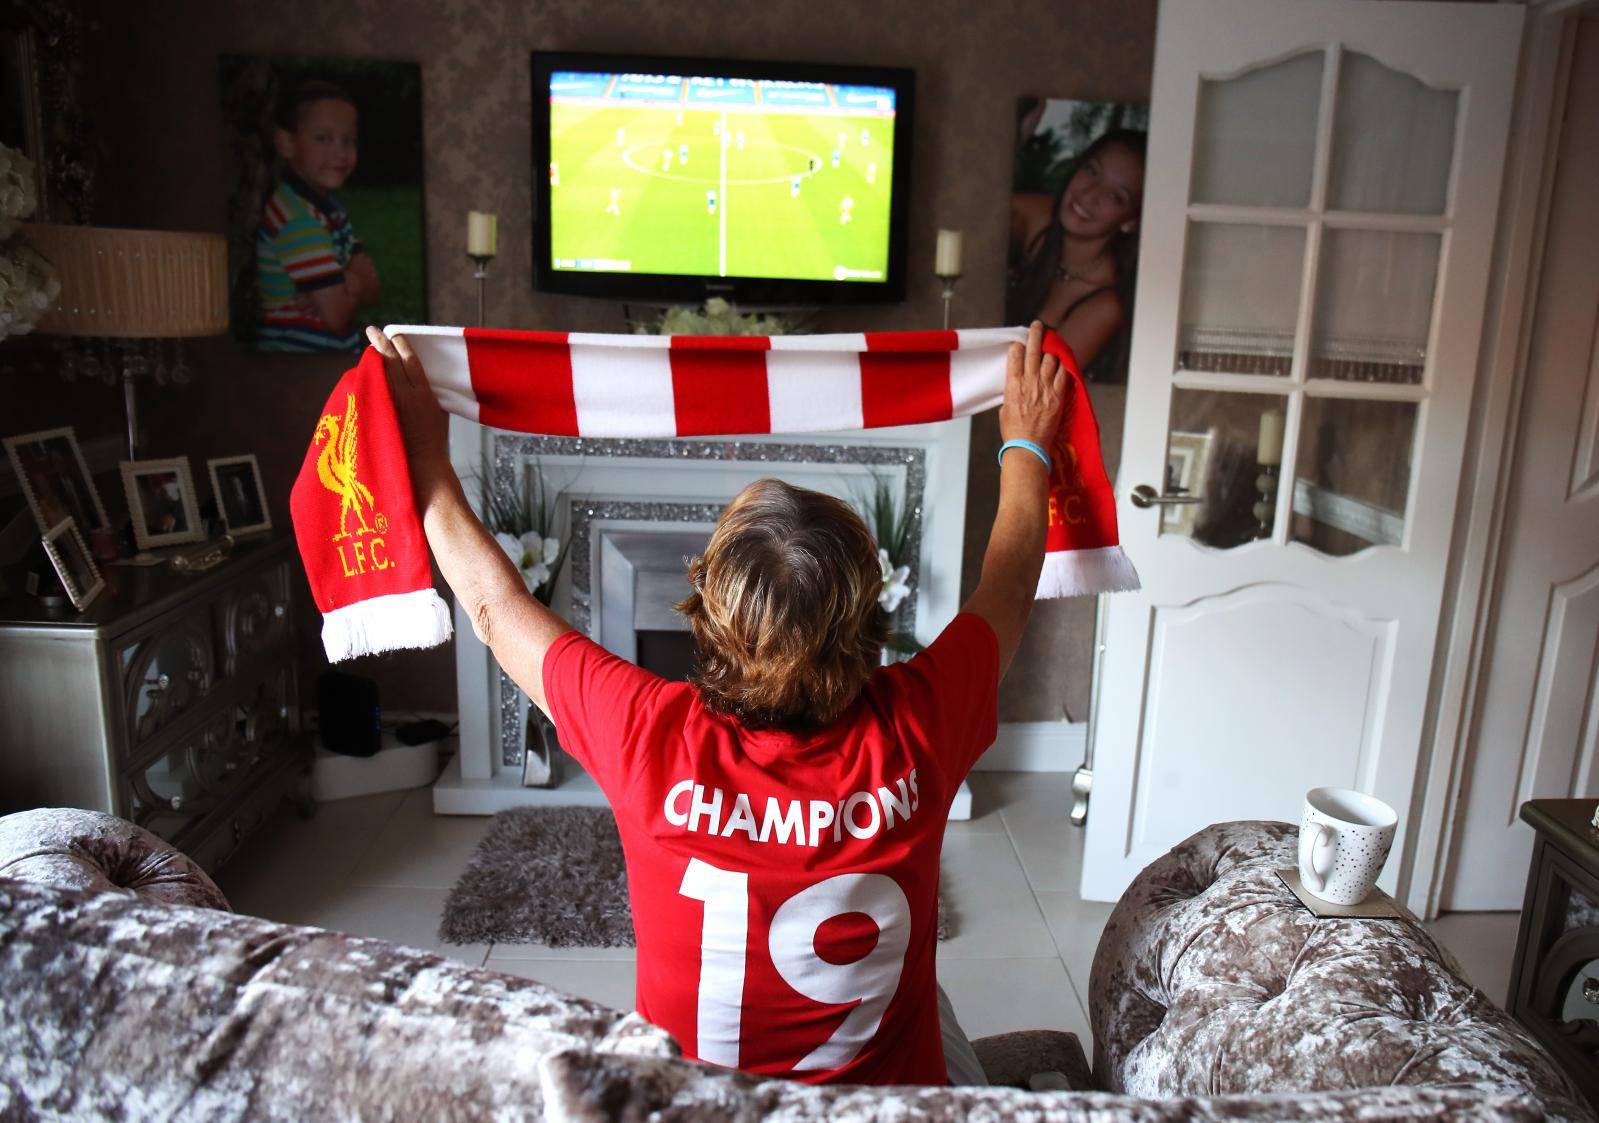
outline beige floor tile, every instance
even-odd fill
[[[1056,957],[991,960],[947,960],[940,954],[937,971],[939,980],[950,998],[960,1024],[969,1038],[1022,1029],[1059,1029],[1077,1033],[1087,1055],[1092,1053],[1088,1026],[1062,962]]]
[[[310,918],[328,914],[335,910],[350,890],[347,878],[330,873],[318,873],[311,871],[275,880],[270,878],[252,880],[246,887],[223,890],[235,912],[289,924],[317,923]]]
[[[453,945],[444,943],[438,936],[438,927],[447,891],[433,888],[356,886],[346,885],[336,893],[307,902],[290,917],[282,918],[290,922],[391,941],[411,947],[418,948],[474,965],[481,965],[489,952],[489,944]]]
[[[632,960],[524,959],[503,958],[491,953],[485,966],[492,970],[534,979],[561,991],[598,1002],[617,1010],[631,1011],[635,1004],[636,966]]]
[[[353,831],[378,830],[387,822],[407,800],[414,798],[416,791],[428,792],[428,788],[388,792],[318,803],[312,818],[302,821],[318,832],[335,832],[343,835]]]
[[[308,897],[324,896],[341,887],[362,856],[403,801],[407,793],[398,792],[322,804],[308,821],[286,805],[241,845],[240,849],[217,873],[215,880],[237,912],[283,920],[292,907]]]
[[[1072,802],[1070,773],[1022,772],[995,771],[976,774],[984,777],[997,801],[1001,812],[1007,815],[1021,809],[1045,810],[1052,814],[1059,813],[1068,819]]]
[[[1445,913],[1425,926],[1459,959],[1470,982],[1498,1004],[1506,1005],[1521,914],[1515,912]]]
[[[939,945],[939,958],[977,958],[1034,957],[1056,955],[1055,946],[1033,894],[1024,877],[1008,838],[1000,834],[947,835],[942,856],[942,877],[955,935]]]
[[[538,944],[495,942],[489,955],[495,960],[562,960],[632,962],[636,961],[636,947],[554,947]]]
[[[1086,1017],[1088,1013],[1089,981],[1092,963],[1105,924],[1108,920],[1114,906],[1102,903],[1080,901],[1075,893],[1045,892],[1037,893],[1037,899]]]
[[[992,773],[1003,822],[1012,839],[1029,882],[1035,890],[1076,893],[1081,872],[1084,829],[1071,825],[1070,814],[1073,801],[1070,786],[1070,775],[1065,773]]]
[[[451,888],[459,878],[469,858],[491,821],[488,817],[440,816],[433,814],[429,789],[418,789],[408,795],[350,873],[351,885],[430,888]]]
[[[964,821],[951,821],[947,827],[946,834],[986,834],[1003,833],[1005,828],[1000,814],[1001,800],[997,794],[989,773],[971,773],[967,779],[973,795],[972,818]]]

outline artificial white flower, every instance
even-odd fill
[[[535,592],[551,580],[556,562],[561,552],[561,544],[558,538],[541,536],[535,531],[528,531],[519,536],[503,531],[494,533],[493,538],[516,566],[530,592]]]
[[[60,284],[52,265],[26,245],[14,243],[0,248],[0,339],[29,332],[59,296]],[[4,239],[15,224],[9,219],[0,218],[0,240]]]
[[[877,599],[884,612],[893,613],[911,590],[907,579],[910,571],[908,566],[892,567],[886,548],[879,548],[878,553],[882,579],[882,589]]]
[[[0,219],[24,219],[32,215],[37,205],[37,189],[34,163],[16,150],[0,145]]]
[[[520,540],[524,553],[524,565],[541,564],[549,565],[554,563],[560,552],[560,543],[557,538],[540,536],[537,531],[529,531],[520,536]]]
[[[560,540],[552,537],[542,537],[535,531],[529,531],[520,536],[521,560],[520,568],[528,589],[535,592],[549,581],[553,574],[553,567],[560,553]]]

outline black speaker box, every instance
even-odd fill
[[[377,753],[381,745],[380,710],[377,686],[370,680],[343,672],[327,671],[317,677],[317,697],[320,739],[323,747],[333,752],[360,757],[369,757]]]

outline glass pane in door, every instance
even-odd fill
[[[1270,535],[1273,520],[1260,504],[1274,500],[1281,453],[1286,398],[1281,395],[1175,388],[1172,394],[1164,495],[1199,496],[1201,504],[1161,506],[1161,533],[1185,536],[1211,547],[1230,548]]]
[[[1203,203],[1301,208],[1308,205],[1316,140],[1316,127],[1325,53],[1315,50],[1229,78],[1201,79],[1196,123],[1192,202]]]
[[[1417,403],[1306,397],[1302,411],[1289,538],[1333,556],[1349,555],[1375,545],[1402,545],[1418,407]]]
[[[1332,209],[1438,215],[1445,213],[1454,152],[1458,91],[1434,89],[1363,54],[1346,51],[1340,64],[1327,205]]]
[[[1178,369],[1287,376],[1291,368],[1305,252],[1305,232],[1302,227],[1192,223],[1184,263],[1178,361]]]
[[[1357,381],[1420,384],[1423,378],[1441,242],[1439,234],[1373,230],[1327,229],[1322,242],[1309,371],[1310,377]]]

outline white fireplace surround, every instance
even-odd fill
[[[642,441],[542,437],[500,432],[452,415],[450,422],[451,457],[474,503],[479,501],[477,479],[495,484],[517,471],[538,470],[554,489],[566,488],[561,530],[572,535],[573,546],[557,584],[554,607],[588,635],[622,657],[636,658],[628,566],[616,564],[642,534],[705,535],[722,506],[749,482],[770,476],[856,502],[870,494],[875,478],[887,479],[902,502],[907,496],[922,509],[915,529],[914,602],[902,610],[917,640],[928,644],[958,611],[970,419],[847,433]],[[514,806],[605,803],[593,780],[575,769],[554,789],[522,788],[520,765],[506,762],[519,745],[527,705],[520,692],[502,684],[502,672],[457,604],[455,612],[460,751],[434,787],[434,811],[443,814],[490,814]],[[963,792],[956,817],[969,815],[969,796]]]

